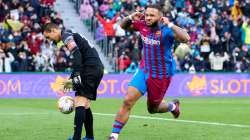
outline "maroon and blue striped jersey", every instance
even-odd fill
[[[175,68],[175,63],[172,52],[173,51],[174,35],[173,30],[165,25],[161,24],[154,28],[148,27],[145,22],[146,21],[133,21],[133,29],[134,29],[140,32],[141,37],[143,46],[143,57],[140,64],[140,67],[149,77],[162,79],[165,78],[170,77],[174,74]]]

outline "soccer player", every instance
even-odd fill
[[[144,14],[139,12],[132,13],[132,14],[125,18],[121,24],[121,27],[126,30],[139,31],[143,44],[143,53],[144,55],[140,64],[140,67],[129,84],[128,90],[122,105],[115,118],[111,135],[110,134],[109,140],[117,140],[120,133],[122,129],[127,122],[129,118],[130,112],[132,108],[139,98],[143,96],[147,91],[147,108],[149,113],[160,113],[171,112],[174,118],[178,118],[180,114],[180,103],[178,99],[176,99],[171,102],[166,103],[163,99],[166,92],[168,88],[175,70],[175,62],[172,53],[172,46],[175,40],[182,42],[187,42],[190,38],[187,32],[183,29],[173,24],[167,17],[163,17],[160,6],[156,5],[149,5],[146,9]]]
[[[64,83],[64,88],[68,89],[72,83],[75,94],[75,107],[74,130],[74,134],[72,138],[69,138],[69,140],[81,140],[82,128],[84,123],[86,134],[84,140],[94,140],[93,129],[93,118],[92,113],[90,107],[90,100],[96,100],[97,93],[97,89],[103,76],[104,67],[100,59],[96,50],[90,45],[86,39],[82,37],[77,33],[73,33],[70,31],[65,30],[61,30],[56,24],[52,23],[47,23],[44,28],[44,34],[46,38],[53,41],[58,42],[62,40],[63,42],[70,51],[72,60],[72,68],[73,70],[69,80]]]

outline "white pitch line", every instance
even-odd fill
[[[164,118],[154,117],[142,116],[134,115],[130,115],[130,118],[140,119],[151,120],[157,120],[166,121],[179,122],[186,123],[199,124],[208,125],[223,126],[228,126],[242,128],[250,128],[250,125],[234,124],[223,123],[215,122],[198,121],[187,120],[175,119],[170,119]],[[93,113],[93,114],[101,116],[113,116],[114,118],[115,114],[112,114],[98,113]]]
[[[220,126],[226,126],[242,128],[250,128],[250,125],[234,124],[224,123],[214,122],[198,121],[187,120],[175,119],[162,118],[156,117],[141,116],[137,115],[130,115],[130,119],[131,118],[139,119],[152,120],[169,121],[174,122],[188,123],[195,124],[209,125]],[[55,114],[59,114],[59,113],[52,112],[50,113],[43,112],[45,113],[40,113],[32,112],[28,113],[22,112],[24,113],[0,113],[0,116],[9,116],[7,115],[13,116],[17,116],[34,115],[44,115]],[[116,114],[99,113],[93,113],[94,115],[103,116],[109,116],[114,117],[115,115]]]
[[[35,112],[27,112],[29,113],[23,112],[25,113],[0,113],[0,116],[20,116],[33,115],[48,115],[52,113],[45,113],[47,112],[41,113],[36,112],[38,113]]]

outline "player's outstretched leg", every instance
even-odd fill
[[[136,102],[142,95],[137,89],[133,87],[129,87],[126,95],[122,105],[115,118],[115,120],[113,124],[112,132],[109,138],[109,140],[118,140],[118,137],[123,127],[126,123],[128,121],[130,112],[132,108]]]

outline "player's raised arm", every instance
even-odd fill
[[[173,30],[175,39],[181,42],[185,42],[184,43],[189,41],[190,40],[190,36],[188,35],[187,31],[181,28],[176,25],[175,26],[172,22],[171,23],[167,17],[162,17],[161,20],[162,24],[163,23]]]
[[[144,16],[144,14],[139,12],[135,12],[130,15],[124,18],[124,19],[121,23],[120,25],[122,29],[123,28],[125,30],[134,31],[132,30],[137,30],[133,25],[132,23],[135,21],[137,21],[141,20]]]

